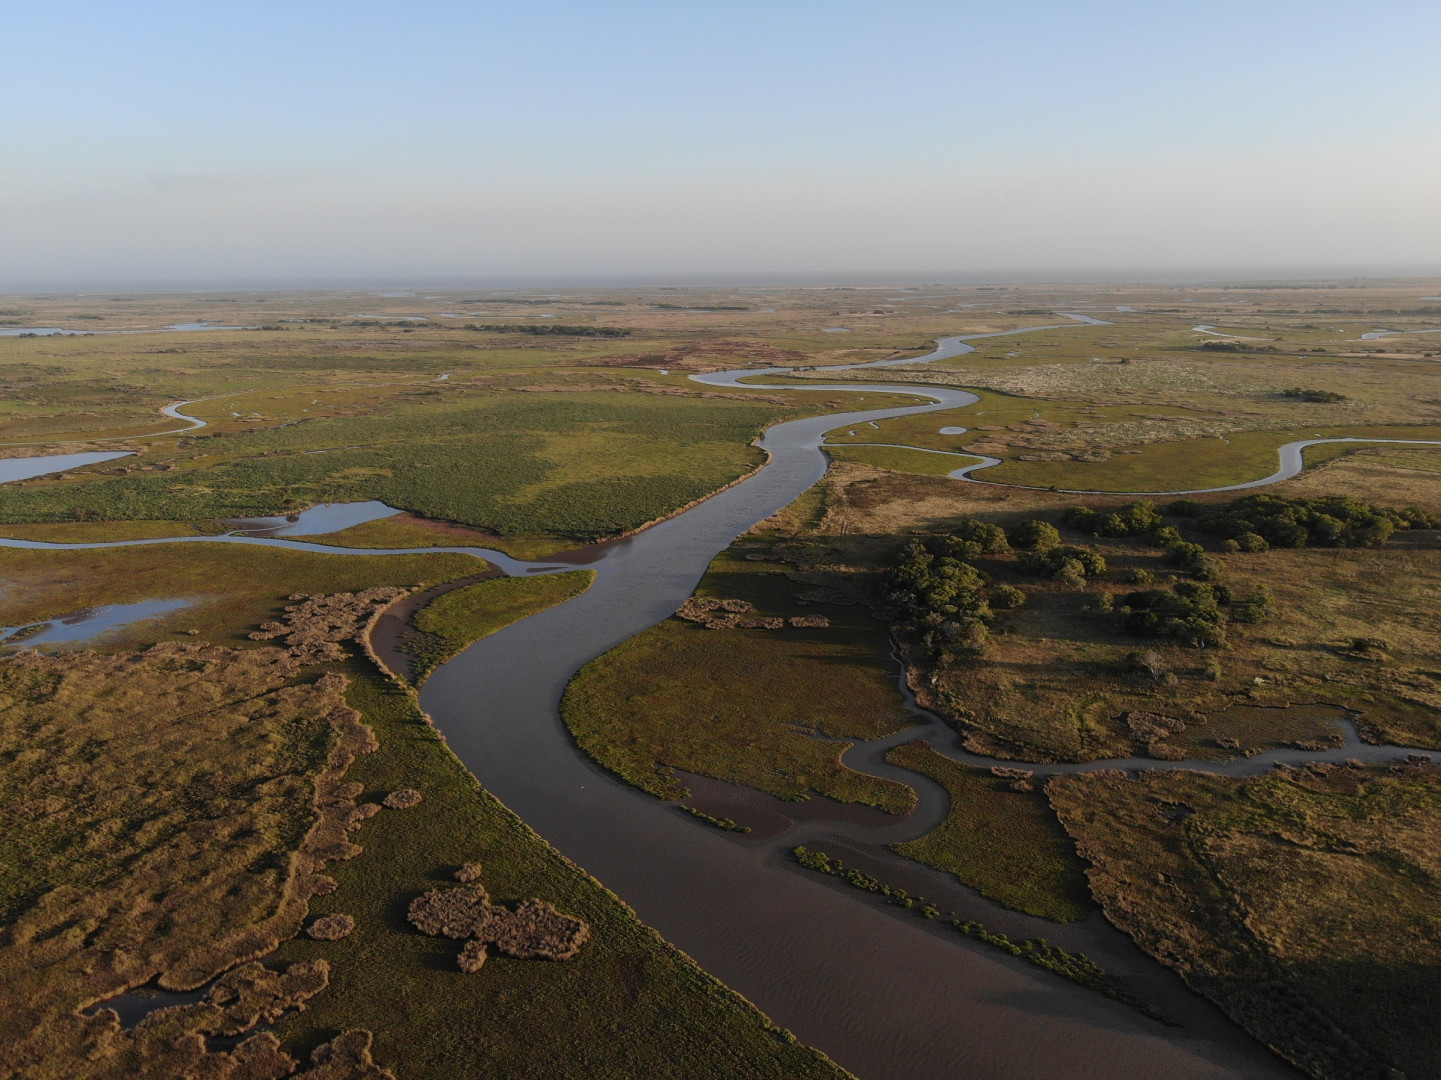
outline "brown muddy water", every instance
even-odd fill
[[[944,793],[934,786],[913,819],[880,829],[842,820],[807,823],[760,844],[710,827],[600,771],[575,745],[559,716],[559,702],[567,682],[583,664],[668,616],[690,595],[712,558],[740,533],[792,501],[824,474],[821,434],[839,425],[969,404],[972,395],[927,387],[932,405],[810,418],[772,427],[761,444],[773,455],[770,465],[752,478],[675,518],[608,547],[596,563],[597,580],[587,593],[485,638],[433,674],[421,700],[458,755],[489,789],[557,848],[600,879],[661,934],[802,1039],[866,1080],[1093,1078],[1283,1077],[1297,1075],[1140,955],[1097,916],[1085,947],[1099,958],[1126,958],[1124,974],[1142,971],[1183,1026],[1170,1028],[1098,995],[798,868],[786,852],[819,832],[914,835],[945,815]],[[999,928],[1024,921],[952,884],[951,891]],[[1056,925],[1028,919],[1030,936],[1063,937]],[[850,385],[834,388],[875,392],[877,387]],[[906,772],[906,782],[921,789],[921,778]]]

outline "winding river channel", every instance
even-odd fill
[[[748,836],[720,832],[610,776],[578,750],[558,714],[562,692],[580,666],[673,614],[731,539],[793,501],[825,473],[824,433],[839,426],[970,405],[976,395],[940,387],[801,382],[796,388],[915,394],[929,403],[793,420],[770,428],[760,442],[771,462],[752,477],[684,512],[623,541],[534,563],[475,548],[426,549],[475,553],[509,574],[551,572],[583,563],[599,572],[588,592],[483,639],[433,673],[420,698],[453,749],[482,783],[540,834],[630,904],[644,921],[799,1037],[866,1080],[961,1080],[1258,1077],[1297,1076],[1096,915],[1065,927],[1004,910],[939,873],[890,854],[883,845],[924,834],[945,818],[949,802],[938,784],[880,760],[891,745],[921,737],[956,759],[988,766],[999,762],[965,753],[951,728],[917,708],[914,729],[846,751],[847,765],[909,784],[920,794],[919,809],[904,820],[818,798],[799,805],[695,777],[696,802],[767,823]],[[798,843],[819,844],[889,881],[1012,937],[1038,937],[1091,956],[1178,1023],[1171,1027],[964,937],[939,920],[933,923],[797,866],[787,853]],[[245,543],[350,555],[405,554],[259,536],[227,535],[72,545],[0,539],[0,545],[41,549],[175,543]],[[1316,753],[1285,751],[1204,769],[1257,774],[1276,763],[1332,758],[1396,759],[1404,749],[1363,746],[1351,733],[1344,748]],[[1145,759],[1038,768],[1038,772],[1096,768],[1187,767]],[[970,351],[963,337],[952,337],[929,356],[873,366],[941,359]],[[692,376],[708,386],[734,386],[764,370]]]

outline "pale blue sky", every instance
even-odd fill
[[[1441,3],[1421,3],[967,3],[731,2],[689,3],[77,3],[13,0],[4,8],[0,95],[0,283],[265,280],[764,273],[915,276],[1217,268],[1441,271]]]

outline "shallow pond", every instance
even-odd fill
[[[187,607],[192,602],[184,599],[150,600],[128,604],[109,605],[88,609],[42,623],[34,623],[19,627],[0,628],[0,644],[10,644],[21,632],[36,626],[44,627],[36,632],[25,634],[12,642],[25,647],[54,644],[78,644],[91,641],[108,632]]]
[[[397,515],[403,512],[378,501],[343,503],[322,503],[291,515],[281,516],[229,519],[222,522],[238,532],[250,535],[277,536],[307,536],[333,533],[356,525]]]
[[[68,470],[133,455],[131,451],[110,451],[106,452],[87,452],[66,454],[41,455],[26,457],[0,459],[0,483],[11,482]]]

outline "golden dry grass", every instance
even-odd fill
[[[200,644],[162,644],[140,653],[51,657],[23,654],[0,662],[0,758],[4,763],[5,812],[0,817],[0,859],[5,866],[0,972],[9,1003],[0,1022],[9,1065],[35,1077],[109,1076],[117,1063],[93,1042],[116,1030],[111,1016],[82,1017],[79,1009],[154,979],[167,988],[191,989],[242,961],[264,955],[299,930],[310,897],[328,887],[318,870],[327,860],[350,857],[359,850],[344,837],[356,818],[355,794],[341,779],[354,756],[374,749],[373,737],[343,700],[344,679],[336,674],[296,684],[303,671],[288,651],[272,647],[240,651]]]

